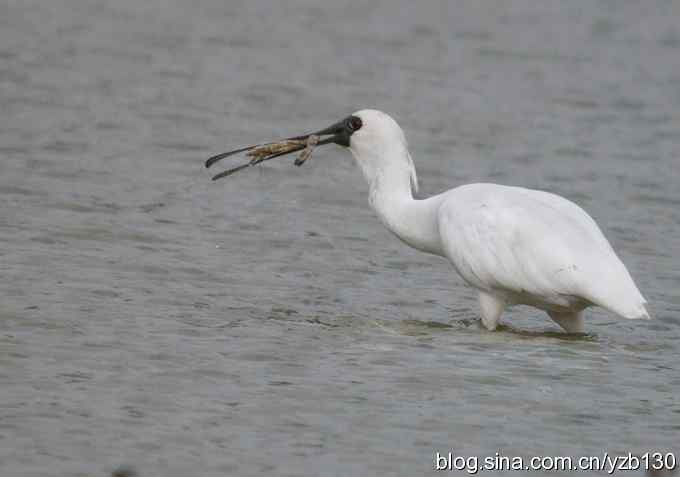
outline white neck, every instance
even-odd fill
[[[383,154],[394,154],[398,156],[384,157],[377,161],[357,161],[360,165],[369,184],[369,203],[385,226],[399,238],[407,244],[422,251],[439,255],[443,255],[437,216],[442,197],[437,196],[422,200],[414,199],[412,191],[417,186],[415,170],[408,151],[404,148],[383,152]]]

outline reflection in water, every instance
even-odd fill
[[[111,477],[140,477],[136,470],[132,467],[127,465],[122,465],[117,468],[111,473]]]

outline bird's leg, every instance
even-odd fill
[[[500,318],[506,306],[506,302],[495,296],[482,291],[479,291],[479,304],[480,306],[482,323],[484,327],[491,331],[495,330],[500,320]]]
[[[548,311],[549,316],[561,327],[568,333],[585,333],[585,329],[583,316],[583,312],[560,312]]]

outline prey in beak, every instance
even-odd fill
[[[310,157],[314,148],[321,145],[333,143],[346,147],[350,146],[350,136],[362,126],[361,119],[355,115],[349,117],[331,126],[316,132],[309,134],[287,138],[280,141],[253,145],[230,151],[209,158],[205,163],[206,168],[227,157],[244,152],[251,158],[249,162],[222,172],[214,176],[211,180],[216,180],[230,175],[241,170],[271,159],[300,151],[303,151],[296,160],[295,165],[300,166]]]

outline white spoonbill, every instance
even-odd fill
[[[649,318],[644,299],[627,270],[595,222],[583,209],[563,197],[543,191],[486,183],[467,184],[422,200],[415,199],[413,193],[418,187],[416,172],[402,129],[390,116],[380,111],[367,109],[356,112],[345,119],[312,135],[298,136],[287,140],[301,142],[312,136],[317,145],[333,143],[349,148],[369,185],[369,203],[384,225],[402,241],[419,250],[447,258],[466,283],[477,290],[482,323],[489,330],[495,330],[505,307],[521,303],[545,310],[552,319],[567,332],[584,333],[583,309],[596,305],[625,318]],[[207,167],[223,157],[249,149],[245,148],[216,156],[206,162]],[[304,148],[299,146],[271,156],[275,157]]]

